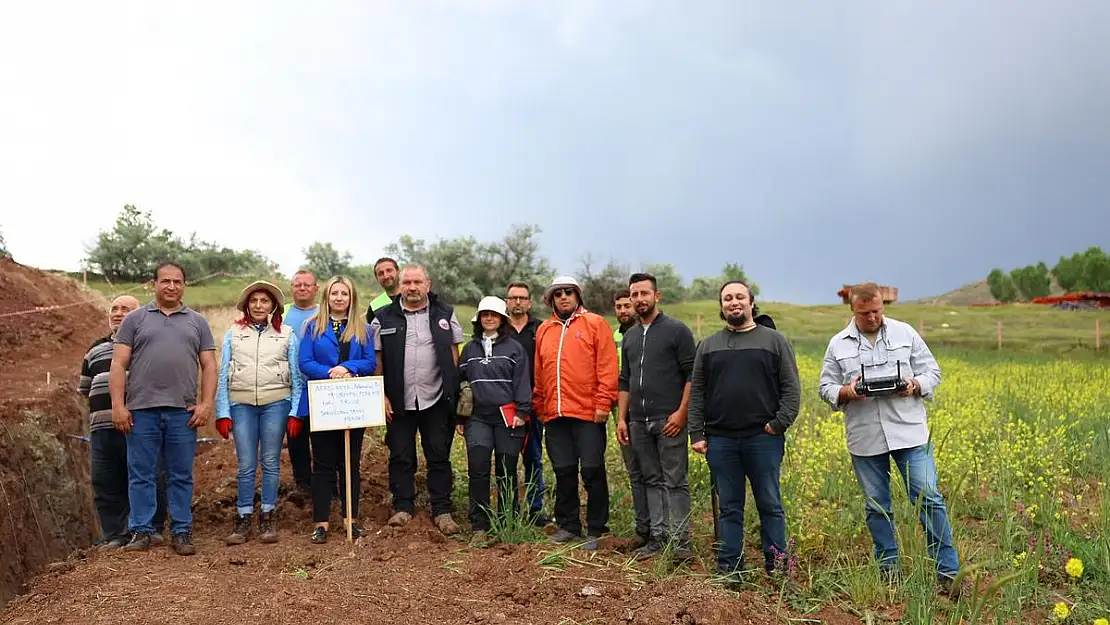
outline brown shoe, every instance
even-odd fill
[[[442,514],[434,517],[434,522],[438,529],[446,536],[457,534],[460,530],[458,526],[453,519],[450,514]]]
[[[174,534],[171,538],[171,544],[174,551],[178,554],[184,556],[192,555],[196,552],[192,539],[191,531],[182,533]]]
[[[395,527],[401,527],[407,524],[411,520],[412,516],[410,513],[403,511],[399,511],[392,516],[388,521],[388,525]]]
[[[259,522],[260,541],[263,543],[276,543],[278,540],[278,534],[276,528],[276,522],[274,519],[274,511],[260,513]]]
[[[251,532],[251,514],[244,514],[242,515],[237,515],[234,530],[230,535],[225,538],[225,544],[230,545],[237,545],[246,543]]]

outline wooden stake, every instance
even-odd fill
[[[923,337],[924,337],[925,332],[924,331],[924,325],[923,316],[919,318],[918,334]]]
[[[1101,348],[1100,320],[1096,318],[1095,321],[1095,346],[1096,352],[1099,352]]]
[[[702,338],[702,325],[703,317],[699,312],[696,317],[696,329],[699,342]]]
[[[46,377],[46,384],[49,385],[50,385],[51,379],[51,373],[48,371],[47,370]]]
[[[348,543],[353,541],[351,486],[350,437],[350,430],[345,428],[344,433],[345,462],[345,489],[346,493],[345,502],[345,522]]]
[[[997,321],[997,346],[1000,351],[1003,345],[1003,326],[1002,321]]]

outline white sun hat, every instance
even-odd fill
[[[506,320],[508,320],[507,307],[504,300],[495,296],[485,296],[480,300],[477,311],[470,322],[477,322],[479,314],[483,311],[491,311],[499,314]]]

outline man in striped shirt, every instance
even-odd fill
[[[94,500],[102,531],[101,546],[108,549],[121,547],[130,540],[127,524],[129,513],[127,453],[127,436],[114,428],[112,420],[112,404],[108,386],[109,372],[113,354],[113,339],[125,316],[139,307],[138,299],[124,294],[111,303],[108,315],[109,334],[93,343],[84,357],[79,384],[79,392],[88,398],[90,422],[91,478]],[[166,516],[166,504],[164,484],[164,475],[160,475],[157,499],[157,510],[153,522],[156,532],[152,537],[155,542],[161,542]]]

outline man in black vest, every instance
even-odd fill
[[[390,451],[388,470],[394,513],[388,524],[399,527],[409,523],[415,511],[416,433],[420,433],[427,470],[427,485],[434,523],[445,536],[460,531],[451,514],[452,473],[450,450],[454,434],[455,406],[458,390],[458,345],[464,341],[462,329],[452,308],[430,292],[431,282],[423,265],[409,264],[401,272],[400,296],[376,311],[372,326],[379,373],[384,377],[387,424],[386,443]]]

